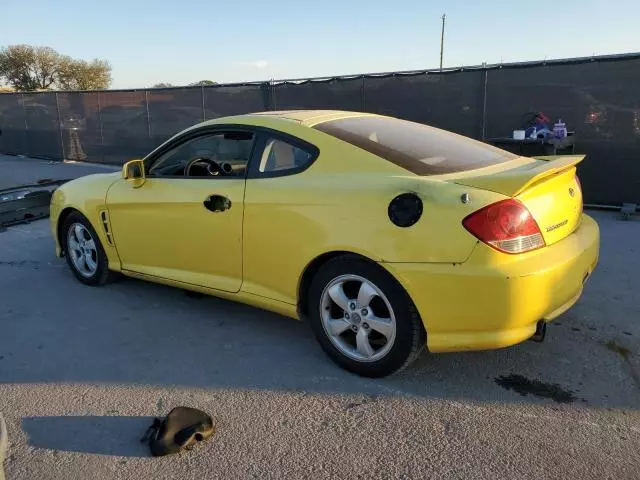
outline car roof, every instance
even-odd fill
[[[373,114],[360,112],[333,110],[290,110],[286,111],[275,111],[259,112],[251,115],[270,116],[296,121],[306,126],[312,126],[329,121],[334,120],[363,116],[374,116]]]
[[[356,112],[335,110],[304,110],[265,111],[246,114],[229,117],[223,117],[207,121],[199,125],[213,124],[254,119],[265,118],[292,121],[304,126],[311,127],[328,121],[349,118],[365,116],[376,116],[373,114],[360,112]]]

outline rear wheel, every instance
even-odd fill
[[[320,268],[311,284],[308,309],[311,326],[318,341],[327,354],[337,363],[351,372],[367,377],[381,377],[402,370],[418,357],[424,346],[424,331],[421,321],[413,303],[404,290],[390,274],[377,265],[359,257],[346,255],[332,259]]]
[[[87,219],[78,212],[73,212],[66,218],[62,227],[62,239],[66,262],[78,280],[84,284],[94,286],[104,284],[116,277],[116,273],[108,271],[108,260],[97,234]]]

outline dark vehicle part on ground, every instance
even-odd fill
[[[177,453],[184,449],[189,450],[196,444],[208,439],[214,434],[215,430],[211,416],[200,410],[189,407],[176,407],[163,419],[155,418],[153,423],[141,439],[141,443],[148,443],[151,451],[152,456],[162,456]]]
[[[7,226],[47,217],[49,214],[49,207],[52,194],[59,186],[69,181],[69,179],[55,180],[46,179],[35,184],[18,186],[0,190],[0,228]]]

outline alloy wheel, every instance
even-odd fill
[[[393,345],[396,333],[396,319],[390,303],[384,294],[375,284],[363,277],[355,275],[340,275],[327,284],[322,293],[320,304],[320,314],[324,329],[332,343],[341,353],[348,357],[361,362],[372,362],[380,359],[386,355]]]
[[[73,223],[68,230],[67,240],[68,252],[71,257],[72,262],[77,271],[83,276],[88,278],[94,276],[98,268],[98,254],[95,241],[87,228],[83,225],[79,223]]]

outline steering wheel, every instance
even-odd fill
[[[184,176],[217,176],[222,174],[222,170],[219,164],[215,161],[209,158],[205,157],[195,157],[188,162],[185,166],[184,171]],[[195,167],[199,167],[205,172],[204,175],[196,175],[191,171]]]

